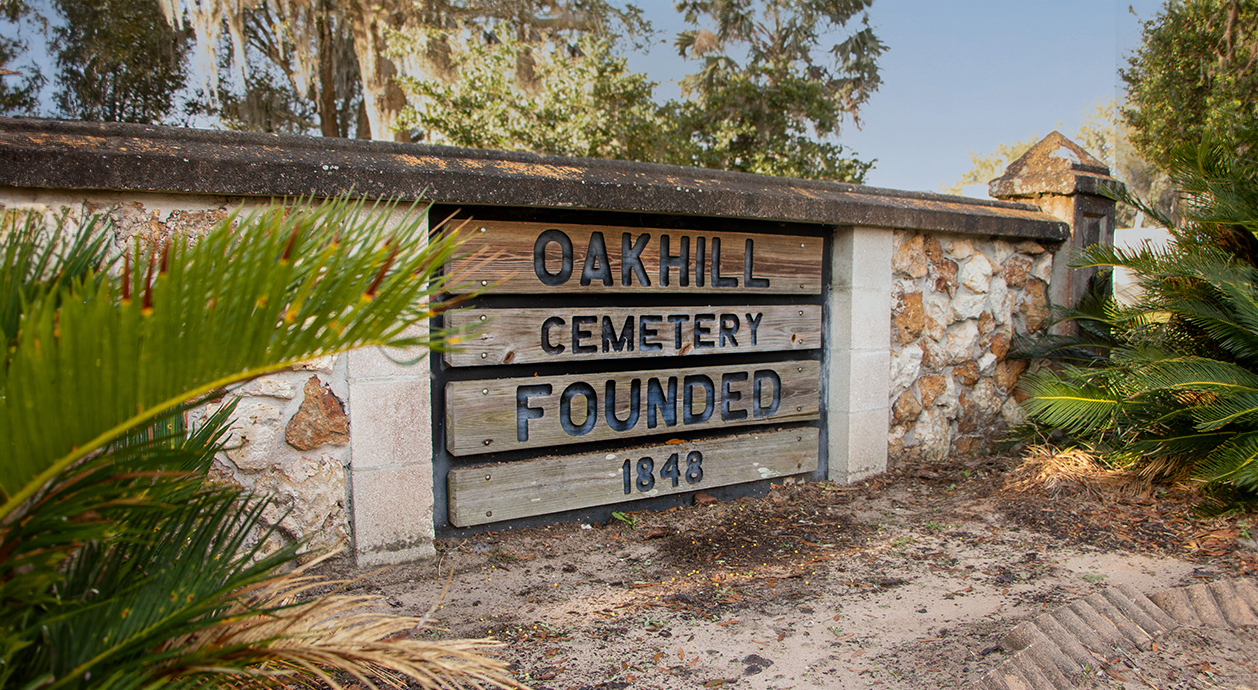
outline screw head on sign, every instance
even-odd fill
[[[481,227],[480,229],[479,227],[479,232],[483,233],[487,232],[487,228],[483,227]]]
[[[491,444],[492,443],[492,439],[486,439],[485,441],[484,439],[483,445],[487,446]]]
[[[492,517],[492,510],[486,512],[486,517]]]
[[[487,395],[488,393],[489,392],[487,388],[486,389],[482,389],[482,393],[483,395]],[[802,372],[802,369],[801,370]]]
[[[482,286],[487,286],[487,280],[482,280],[481,283]],[[801,287],[803,287],[802,284]]]
[[[482,359],[486,359],[487,357],[487,353],[481,353],[481,355],[480,355]]]
[[[491,475],[487,474],[485,477],[486,482],[491,480]]]
[[[481,321],[483,321],[487,320],[487,315],[482,314],[480,317],[479,317]]]

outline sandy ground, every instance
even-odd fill
[[[1002,491],[1011,459],[987,458],[909,470],[899,469],[852,488],[819,483],[777,487],[765,497],[623,516],[605,525],[556,525],[441,542],[437,559],[378,573],[357,582],[353,589],[380,594],[396,612],[422,616],[437,600],[452,571],[451,586],[424,635],[435,637],[490,637],[505,643],[500,652],[524,684],[537,688],[744,688],[963,687],[1008,657],[998,643],[1020,620],[1123,581],[1145,592],[1251,572],[1258,558],[1243,547],[1249,537],[1246,517],[1201,521],[1187,518],[1189,504],[1173,497],[1062,497]],[[1095,687],[1236,688],[1258,685],[1252,635],[1183,631],[1139,659],[1115,659],[1088,681]]]

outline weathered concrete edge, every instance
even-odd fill
[[[116,123],[91,123],[37,119],[0,118],[0,185],[22,188],[169,192],[235,196],[364,195],[474,205],[543,207],[709,216],[923,230],[1059,241],[1068,236],[1068,226],[1030,205],[676,166],[408,144],[188,129]]]

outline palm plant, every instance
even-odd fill
[[[1162,218],[1173,238],[1165,248],[1124,249],[1101,244],[1087,249],[1076,263],[1081,266],[1130,268],[1143,292],[1135,305],[1123,306],[1108,300],[1073,316],[1084,321],[1087,351],[1102,355],[1025,378],[1021,388],[1032,396],[1024,405],[1034,422],[1064,431],[1117,466],[1127,466],[1148,480],[1194,477],[1210,489],[1225,492],[1258,490],[1258,163],[1252,155],[1258,145],[1258,134],[1253,133],[1228,146],[1216,145],[1180,152],[1172,174],[1183,191],[1184,220],[1177,226]],[[1079,353],[1059,339],[1050,348]],[[1124,199],[1156,217],[1156,212],[1135,200]]]
[[[335,670],[349,673],[370,687],[412,678],[425,687],[516,685],[501,665],[478,654],[487,642],[422,643],[406,635],[423,621],[371,612],[364,597],[306,597],[319,583],[302,568],[291,570],[298,544],[265,554],[258,549],[267,499],[206,481],[206,475],[230,421],[230,402],[197,429],[184,428],[183,413],[234,384],[311,358],[368,345],[411,347],[436,343],[404,332],[451,305],[430,299],[446,288],[439,269],[457,250],[452,234],[428,235],[425,215],[396,209],[340,201],[309,208],[274,208],[246,217],[231,216],[195,244],[181,239],[160,247],[135,247],[116,262],[107,261],[107,229],[93,218],[71,233],[62,221],[49,230],[39,215],[6,215],[0,281],[0,323],[6,342],[0,387],[0,688],[47,688],[274,687],[321,682],[336,686]]]

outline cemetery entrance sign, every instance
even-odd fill
[[[452,459],[446,482],[449,524],[464,527],[813,472],[818,469],[822,327],[821,297],[825,248],[823,236],[500,220],[470,221],[463,230],[468,254],[448,267],[463,292],[483,291],[474,307],[446,316],[445,328],[478,329],[459,350],[444,354],[442,366],[459,374],[444,383],[444,450]]]

